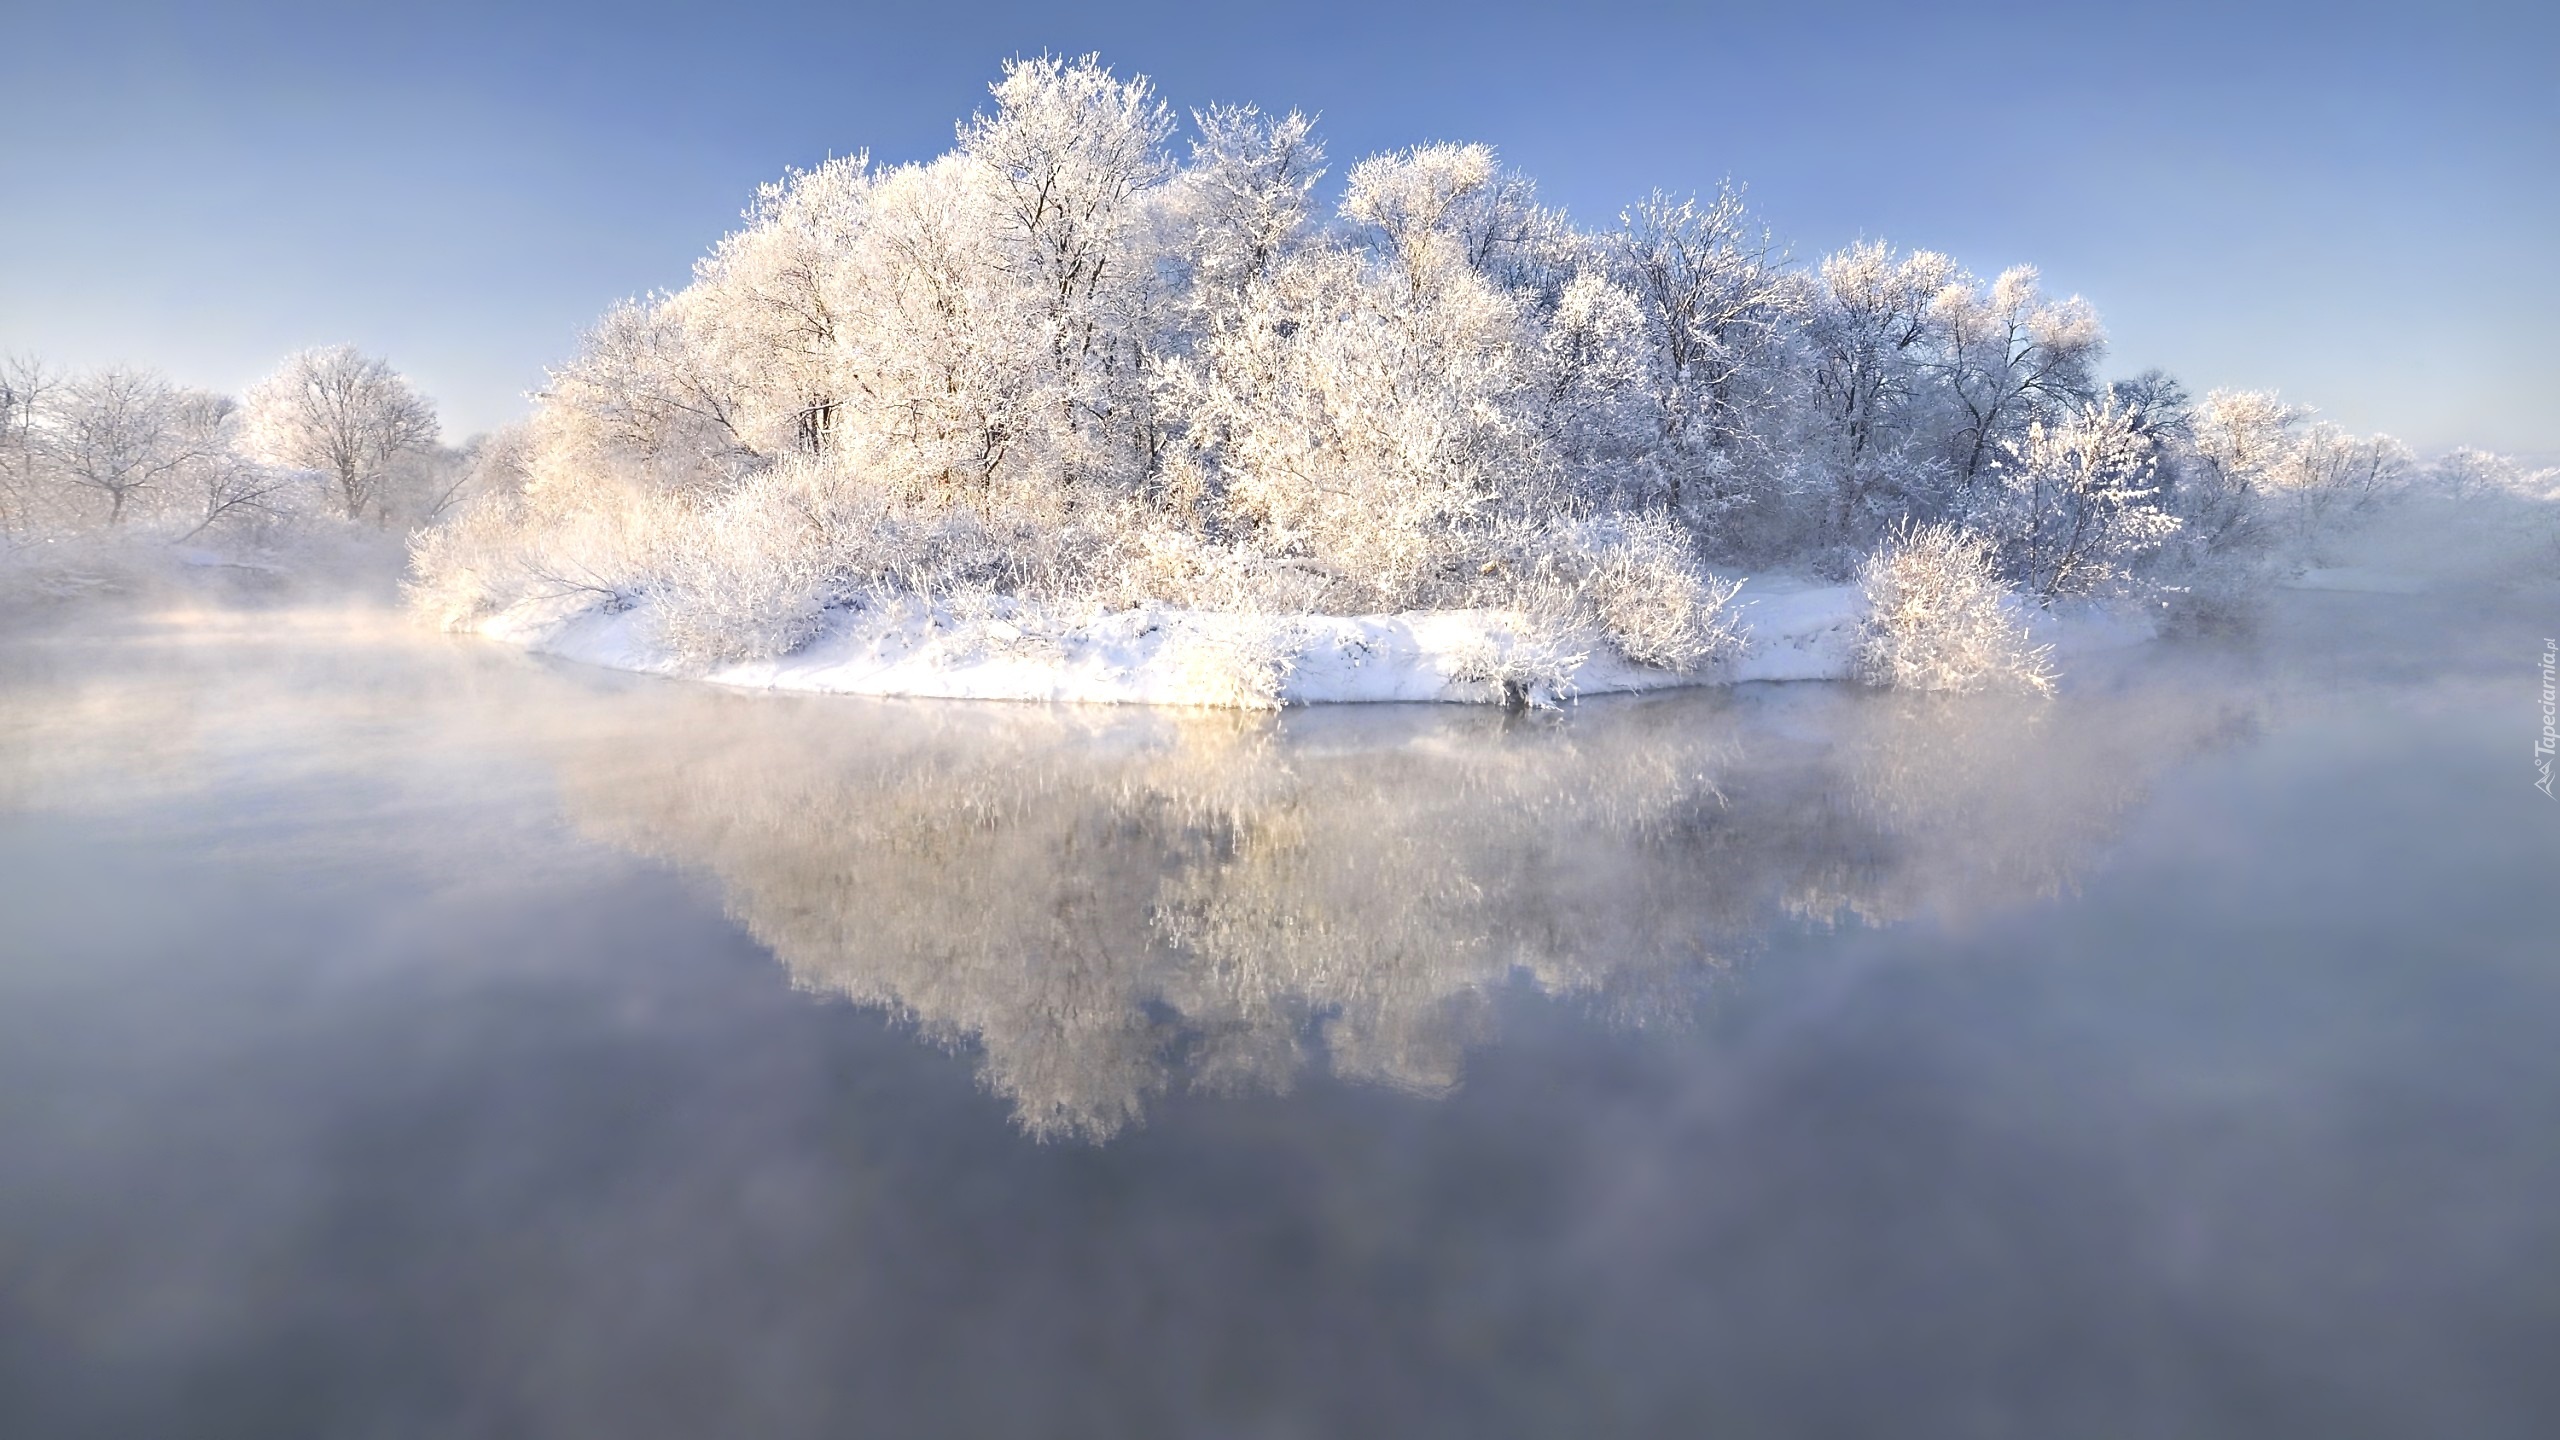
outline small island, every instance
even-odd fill
[[[1982,280],[1945,255],[1868,243],[1797,265],[1729,189],[1705,199],[1647,195],[1602,229],[1577,226],[1481,144],[1428,144],[1353,164],[1331,215],[1318,213],[1325,156],[1308,116],[1217,106],[1194,112],[1176,159],[1177,120],[1145,78],[1119,80],[1093,57],[1017,60],[940,159],[886,168],[844,157],[769,184],[682,289],[617,306],[552,377],[533,420],[491,444],[488,493],[415,541],[413,602],[441,624],[584,660],[755,686],[868,693],[1219,705],[1434,699],[1550,704],[1579,695],[1739,679],[1838,678],[1924,689],[2050,686],[2057,648],[2215,621],[2264,583],[2285,540],[2382,494],[2410,465],[2396,441],[2348,437],[2256,392],[2191,397],[2162,373],[2102,382],[2103,333],[2089,304],[2047,295],[2029,266]]]

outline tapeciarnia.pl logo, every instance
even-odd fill
[[[2535,765],[2538,775],[2535,787],[2548,797],[2554,798],[2553,768],[2556,745],[2560,745],[2560,730],[2555,730],[2555,718],[2560,715],[2560,643],[2547,636],[2540,659],[2540,731],[2534,747]]]

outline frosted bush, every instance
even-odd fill
[[[1575,528],[1560,549],[1572,569],[1575,598],[1591,615],[1600,631],[1625,658],[1637,664],[1692,675],[1741,651],[1745,638],[1734,602],[1741,584],[1709,575],[1693,558],[1685,533],[1667,517],[1654,515],[1590,522]]]
[[[468,506],[444,524],[422,530],[412,539],[406,596],[416,612],[443,629],[460,630],[524,597],[518,544],[524,529],[521,504],[513,496],[491,496]]]
[[[679,508],[668,498],[618,490],[611,501],[557,508],[536,497],[489,495],[468,505],[443,524],[419,531],[411,540],[411,575],[404,591],[414,611],[447,628],[464,629],[489,615],[532,600],[627,609],[658,581],[666,549],[662,540]]]
[[[1153,602],[1219,613],[1309,613],[1324,610],[1328,594],[1338,589],[1324,568],[1296,557],[1270,555],[1253,546],[1219,542],[1139,507],[1127,505],[1095,519],[1094,561],[1083,588],[1095,601],[1126,608]]]
[[[1179,703],[1224,708],[1271,710],[1283,706],[1286,686],[1304,647],[1303,633],[1295,624],[1259,619],[1247,619],[1224,624],[1179,623],[1162,639]]]
[[[1586,612],[1570,591],[1552,586],[1527,590],[1514,604],[1487,617],[1492,626],[1471,638],[1455,651],[1449,677],[1461,683],[1483,686],[1503,704],[1514,707],[1556,708],[1576,697],[1576,678],[1598,638]]]
[[[1575,675],[1588,656],[1557,636],[1529,632],[1477,637],[1458,650],[1449,677],[1459,683],[1484,686],[1500,703],[1515,708],[1555,709],[1574,699],[1576,694]]]
[[[684,664],[705,666],[775,656],[799,647],[818,632],[835,577],[827,526],[792,483],[796,476],[762,476],[723,498],[688,525],[662,532],[651,592],[657,637]]]
[[[1866,683],[1896,689],[1960,692],[2008,688],[2050,692],[2054,680],[2049,647],[2035,645],[2017,613],[2017,600],[2002,584],[1991,541],[1946,524],[1907,527],[1869,556],[1858,577],[1869,611],[1856,656],[1857,674]]]

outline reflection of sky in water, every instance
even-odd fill
[[[318,617],[137,622],[107,649],[39,639],[0,652],[0,1227],[0,1430],[9,1433],[1685,1433],[2526,1435],[2560,1403],[2537,1359],[2560,1345],[2560,1065],[2548,895],[2560,825],[2520,776],[2527,616],[2454,653],[2369,627],[2371,597],[2309,596],[2254,645],[2130,656],[2051,705],[1925,704],[1804,686],[1593,705],[1559,718],[1424,709],[1233,718],[784,699],[610,680]]]

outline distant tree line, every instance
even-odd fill
[[[0,536],[19,544],[101,532],[190,542],[272,534],[281,528],[325,520],[402,527],[431,523],[455,504],[471,479],[473,452],[442,447],[434,407],[384,362],[338,345],[296,353],[240,399],[176,385],[154,372],[119,364],[68,375],[24,356],[0,359]]]

